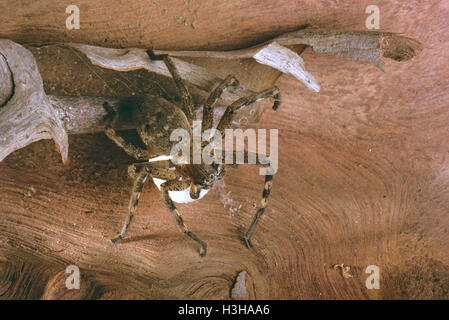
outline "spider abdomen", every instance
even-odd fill
[[[144,97],[143,101],[133,112],[133,120],[136,124],[137,131],[142,141],[146,146],[149,151],[153,154],[169,154],[177,141],[171,141],[170,136],[173,131],[177,129],[183,129],[190,133],[191,131],[190,125],[188,120],[181,108],[163,98],[149,95]]]

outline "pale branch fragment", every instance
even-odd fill
[[[372,64],[384,71],[384,64],[383,57],[399,61],[406,61],[414,57],[422,50],[422,46],[420,42],[406,35],[386,32],[370,31],[348,31],[317,29],[306,29],[281,35],[273,40],[286,46],[302,44],[310,46],[316,52],[333,54],[338,56],[345,60]]]
[[[106,102],[118,113],[122,105],[124,108],[131,107],[133,103],[138,103],[134,99],[128,98],[121,99],[117,98],[96,97],[88,96],[72,97],[74,96],[61,96],[47,95],[54,109],[58,116],[58,118],[62,120],[64,128],[68,134],[79,134],[101,132],[105,130],[103,118],[107,115],[102,105]],[[120,117],[120,121],[116,124],[118,130],[125,130],[134,128],[130,121],[126,121],[126,117]]]
[[[305,70],[303,59],[298,54],[287,48],[279,45],[275,41],[259,51],[253,56],[257,62],[270,66],[284,73],[292,75],[306,85],[307,88],[315,92],[320,92],[320,87],[312,75]]]
[[[162,61],[151,61],[146,53],[146,50],[137,48],[125,49],[120,49],[106,48],[80,44],[69,43],[68,46],[75,48],[83,53],[89,58],[92,63],[101,67],[121,71],[128,71],[143,68],[149,71],[169,77],[171,76]],[[291,74],[306,85],[311,91],[319,92],[319,85],[310,73],[305,70],[303,60],[298,54],[287,48],[275,43],[273,43],[262,47],[258,50],[252,50],[250,58],[254,58],[258,63],[267,65],[284,73]],[[187,81],[204,91],[209,91],[222,80],[215,75],[202,67],[174,58],[173,60],[182,77]],[[249,90],[240,86],[233,91],[226,92],[222,98],[224,104],[229,104],[241,97],[251,94]],[[248,56],[237,53],[235,56],[227,57],[237,59],[243,57],[248,59]],[[197,52],[191,51],[191,57],[197,56]],[[170,55],[176,56],[176,53],[169,52]],[[233,51],[228,51],[232,55]],[[188,56],[185,51],[185,56]]]
[[[227,51],[176,51],[154,50],[155,55],[168,54],[173,57],[220,58],[218,59],[255,59],[258,63],[270,66],[284,73],[291,74],[303,83],[312,91],[319,92],[319,86],[313,76],[305,70],[302,58],[296,53],[288,48],[300,45],[310,46],[316,52],[334,54],[346,60],[373,64],[384,71],[384,62],[381,57],[393,59],[397,61],[405,61],[411,59],[422,49],[422,45],[416,40],[401,34],[372,31],[347,31],[316,29],[302,29],[297,31],[281,35],[265,43],[247,49]],[[133,48],[129,49],[114,49],[71,43],[67,45],[82,51],[95,64],[105,68],[122,71],[134,70],[141,68],[166,76],[170,76],[162,61],[150,61],[144,49]],[[209,91],[217,84],[218,77],[201,67],[177,59],[173,59],[183,78],[202,90]],[[225,102],[235,101],[235,93],[230,92],[229,96],[224,96]],[[237,95],[242,96],[237,91]]]
[[[411,59],[419,53],[423,47],[419,41],[403,34],[373,31],[348,31],[307,28],[281,35],[265,43],[241,50],[223,51],[176,51],[154,50],[154,54],[168,54],[172,56],[185,57],[232,59],[254,58],[257,53],[276,41],[279,46],[290,47],[300,45],[305,45],[310,47],[316,52],[333,54],[338,56],[345,60],[372,64],[384,71],[384,64],[383,57],[399,61],[406,61]]]
[[[68,137],[62,123],[45,93],[41,76],[38,70],[35,58],[27,49],[9,40],[4,39],[0,39],[0,53],[3,59],[1,63],[3,65],[0,70],[2,73],[1,79],[6,79],[10,78],[11,82],[6,81],[6,87],[2,87],[1,99],[6,104],[0,107],[0,162],[12,152],[24,147],[32,142],[44,139],[53,139],[58,147],[64,162],[67,160],[68,152]],[[5,91],[9,87],[10,93]]]

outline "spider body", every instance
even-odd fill
[[[192,137],[192,131],[191,126],[187,117],[181,108],[163,98],[149,95],[144,98],[142,103],[137,106],[132,113],[132,120],[137,124],[136,130],[145,147],[151,154],[169,156],[177,141],[170,141],[170,135],[173,130],[180,129],[186,130]],[[174,166],[175,170],[185,180],[189,180],[192,182],[189,188],[192,200],[197,200],[202,189],[210,189],[215,181],[219,180],[224,176],[225,170],[224,166],[216,166],[203,163],[199,164],[193,164],[193,149],[190,154],[189,164],[179,164]]]
[[[172,131],[179,128],[191,133],[191,126],[184,112],[176,105],[161,97],[148,95],[142,98],[142,103],[137,104],[132,111],[132,120],[136,125],[136,130],[145,147],[151,154],[162,155],[169,155],[173,147],[176,143],[175,141],[170,141],[170,135]]]
[[[152,60],[162,58],[171,74],[180,93],[182,105],[178,106],[164,98],[150,95],[143,97],[142,102],[132,110],[132,118],[136,126],[136,130],[145,147],[138,147],[128,142],[115,131],[114,126],[119,116],[106,102],[104,106],[111,121],[107,124],[105,132],[108,137],[131,156],[138,160],[146,161],[130,165],[127,172],[135,180],[129,204],[127,217],[120,233],[110,241],[114,243],[122,241],[126,236],[133,218],[143,186],[149,176],[161,191],[163,201],[167,208],[172,214],[177,225],[184,234],[200,245],[200,255],[204,257],[208,246],[193,233],[189,231],[173,202],[190,202],[201,198],[208,192],[215,182],[223,178],[225,174],[225,164],[217,163],[207,164],[203,162],[196,164],[192,162],[194,149],[190,146],[190,159],[185,163],[174,162],[170,155],[177,142],[170,139],[171,133],[176,129],[184,129],[192,139],[192,127],[195,107],[191,96],[170,57],[166,56],[156,57],[149,51],[149,55]],[[239,99],[226,108],[225,112],[218,124],[216,129],[221,132],[230,126],[234,112],[261,99],[270,98],[276,99],[273,110],[279,105],[279,91],[278,87],[273,88]],[[226,88],[232,86],[238,86],[238,81],[232,76],[227,76],[212,92],[203,107],[202,132],[212,128],[213,120],[213,108],[215,103]],[[266,206],[272,183],[272,175],[266,175],[261,204],[245,237],[246,245],[251,248],[250,238],[256,225]],[[269,164],[266,156],[262,162],[259,154],[259,164],[265,165]],[[250,154],[244,151],[245,160]],[[234,158],[237,152],[231,152]],[[225,153],[231,151],[219,150]]]

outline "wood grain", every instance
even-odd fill
[[[269,207],[253,237],[255,252],[247,252],[240,238],[250,222],[264,184],[255,167],[246,165],[232,171],[200,202],[178,206],[190,228],[209,244],[208,257],[201,259],[192,245],[179,234],[161,201],[157,188],[149,184],[145,187],[130,236],[139,241],[114,246],[108,241],[118,230],[125,215],[132,182],[126,178],[126,166],[134,161],[100,134],[70,136],[70,163],[63,166],[51,141],[40,141],[10,155],[0,165],[0,297],[5,298],[72,298],[77,299],[144,298],[155,299],[188,298],[228,299],[237,274],[247,271],[247,293],[250,298],[297,299],[449,299],[449,204],[448,94],[449,81],[447,63],[449,56],[448,21],[449,5],[443,1],[394,1],[381,4],[381,30],[408,34],[423,42],[425,47],[418,57],[403,63],[386,61],[386,74],[371,66],[343,61],[337,57],[305,51],[302,55],[308,70],[321,85],[321,93],[309,92],[291,76],[281,76],[276,83],[283,93],[284,103],[278,111],[266,110],[256,128],[279,128],[279,171],[275,177]],[[366,1],[259,1],[251,4],[239,1],[168,1],[163,3],[137,0],[105,6],[78,0],[81,12],[81,30],[65,31],[65,1],[0,2],[1,37],[20,42],[69,41],[118,47],[137,46],[171,50],[243,48],[308,23],[321,27],[347,30],[364,28]],[[54,70],[45,61],[52,58],[57,66],[64,66],[65,53],[61,51],[60,56],[36,56],[47,94],[122,96],[151,86],[152,76],[136,71],[118,76],[87,66],[80,57],[78,63]],[[215,61],[207,66],[222,77],[232,70],[244,78],[254,66],[243,60],[230,65]],[[75,292],[64,291],[65,267],[72,264],[79,266],[83,275],[82,290]],[[379,265],[381,274],[380,290],[367,290],[365,268],[369,265]],[[342,263],[351,267],[351,278],[345,278],[331,266]]]

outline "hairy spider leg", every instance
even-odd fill
[[[165,54],[163,55],[155,55],[151,50],[147,50],[147,53],[151,60],[163,60],[172,77],[179,92],[181,96],[182,104],[185,112],[188,119],[191,124],[194,119],[195,115],[194,110],[194,102],[192,97],[178,71],[176,67],[173,62],[172,58]]]
[[[190,185],[190,182],[186,180],[182,181],[179,180],[180,176],[174,171],[160,166],[168,163],[167,159],[162,161],[153,163],[139,163],[129,166],[128,171],[130,175],[135,176],[135,180],[133,189],[129,204],[128,215],[126,218],[121,231],[116,237],[111,240],[114,243],[123,240],[126,236],[129,229],[136,210],[142,189],[148,176],[161,179],[166,180],[161,186],[161,193],[163,202],[173,215],[177,225],[184,234],[196,242],[201,246],[200,252],[200,256],[205,256],[207,249],[207,244],[197,237],[193,232],[189,231],[182,218],[169,195],[169,191],[179,191],[187,189]]]
[[[154,156],[146,149],[134,146],[132,143],[126,141],[123,137],[119,135],[113,127],[116,122],[118,118],[118,114],[113,109],[106,101],[103,106],[111,119],[112,116],[112,121],[106,124],[105,133],[108,138],[114,142],[117,146],[121,148],[129,155],[137,160],[148,160]]]
[[[132,164],[128,166],[128,176],[134,179],[137,173],[143,169],[145,169],[150,166],[150,167],[159,168],[169,168],[170,164],[170,162],[165,160],[157,160],[159,161],[149,162],[151,163],[145,162],[141,162]]]
[[[213,107],[215,103],[220,97],[226,88],[233,86],[235,87],[239,85],[239,81],[232,75],[228,75],[223,81],[219,83],[217,87],[211,92],[203,108],[202,127],[202,132],[212,128],[213,124]]]
[[[130,200],[128,210],[128,214],[125,221],[119,234],[112,239],[111,238],[111,242],[115,243],[123,240],[126,236],[129,229],[135,213],[142,190],[146,180],[148,176],[148,172],[142,171],[137,174],[135,179],[131,197]]]
[[[190,186],[190,182],[188,181],[170,180],[172,181],[167,181],[162,184],[161,187],[162,198],[164,203],[168,209],[172,214],[179,229],[188,237],[200,245],[200,256],[204,257],[207,252],[207,244],[195,235],[193,232],[189,231],[176,207],[171,199],[169,195],[169,191],[177,191],[184,190]]]
[[[274,175],[265,175],[265,181],[264,188],[261,200],[261,207],[257,211],[250,226],[247,231],[244,239],[246,244],[249,249],[252,249],[252,245],[250,240],[255,228],[264,212],[267,205],[272,186],[272,182]],[[270,165],[270,160],[267,156],[262,154],[258,154],[244,150],[238,151],[232,151],[222,150],[223,154],[232,153],[233,155],[233,163],[236,164],[237,154],[242,152],[244,156],[244,163],[248,163],[248,160],[250,156],[257,160],[257,164],[265,167]],[[235,168],[237,166],[231,165]]]
[[[234,102],[229,106],[226,109],[216,129],[221,132],[230,126],[232,122],[234,113],[241,108],[252,104],[259,100],[267,98],[273,98],[277,99],[272,107],[277,109],[279,105],[280,97],[280,91],[278,87],[274,86],[274,87],[251,95],[246,97],[243,97]]]
[[[137,163],[129,166],[128,171],[129,175],[134,177],[134,184],[131,195],[128,208],[128,214],[123,225],[120,233],[115,237],[110,240],[114,243],[118,242],[124,239],[127,234],[134,216],[143,187],[149,175],[159,177],[163,179],[174,179],[178,177],[175,172],[170,170],[167,168],[161,168],[156,165],[152,163]],[[137,171],[135,166],[142,167]],[[168,162],[164,160],[163,162]]]
[[[261,206],[256,213],[250,226],[248,230],[245,235],[245,242],[248,248],[252,250],[252,245],[250,240],[256,226],[264,212],[266,207],[268,203],[268,198],[271,192],[273,175],[266,175],[265,178],[265,183],[261,201]]]

